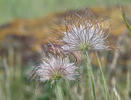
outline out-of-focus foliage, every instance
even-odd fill
[[[57,42],[57,40],[61,39],[63,36],[62,32],[66,31],[65,22],[64,24],[65,17],[66,15],[72,13],[72,11],[62,11],[64,12],[54,13],[50,14],[45,17],[36,19],[19,19],[9,23],[1,26],[0,29],[0,34],[1,52],[5,52],[5,49],[9,48],[11,45],[20,50],[27,55],[24,56],[27,57],[28,55],[32,57],[32,51],[41,52],[42,50],[42,45],[50,41],[51,42]],[[119,8],[120,7],[108,7],[104,6],[102,7],[92,7],[88,9],[81,9],[80,11],[81,13],[86,11],[91,13],[88,13],[88,16],[95,16],[94,19],[102,21],[101,22],[101,24],[104,29],[110,29],[108,30],[109,36],[109,41],[113,42],[113,44],[114,44],[112,48],[116,48],[116,44],[118,37],[125,33],[127,30],[126,26],[122,18],[121,12]],[[131,14],[129,13],[131,10],[130,6],[124,6],[123,9],[128,16],[128,19],[130,22],[131,18]],[[128,49],[125,54],[128,55],[130,50],[130,47],[128,47]],[[130,63],[130,61],[128,61],[128,66]],[[30,51],[30,53],[28,52],[26,51]]]
[[[52,33],[49,31],[58,30],[61,32],[61,31],[65,31],[64,24],[64,20],[66,13],[67,12],[60,12],[62,13],[57,13],[51,14],[43,18],[39,19],[34,19],[30,20],[28,19],[24,19],[16,20],[10,23],[6,24],[2,26],[1,25],[0,33],[1,31],[0,39],[1,41],[6,37],[9,35],[17,35],[31,37],[33,35],[36,39],[36,40],[40,41],[44,40],[43,43],[47,41],[46,39],[50,40],[48,39],[52,37],[56,38],[59,32],[54,32]],[[89,9],[92,10],[97,17],[98,15],[97,20],[103,18],[103,23],[102,23],[104,28],[110,28],[111,34],[114,35],[119,35],[123,33],[126,29],[126,28],[122,19],[121,13],[119,8],[117,7],[94,7]],[[128,14],[129,20],[131,19],[131,14],[129,13],[131,10],[131,8],[129,6],[124,9],[127,14]],[[49,35],[52,34],[50,35],[52,36],[47,38],[48,34]]]
[[[29,18],[44,17],[42,16],[49,14],[47,13],[58,11],[62,11],[66,9],[75,8],[83,8],[88,7],[94,5],[111,5],[111,6],[116,4],[119,2],[116,0],[81,0],[83,1],[79,0],[0,0],[0,24],[9,22],[10,21],[13,19],[20,18]],[[130,2],[130,0],[120,0],[120,3],[125,4],[129,4]]]

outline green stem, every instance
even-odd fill
[[[71,97],[72,92],[71,94],[71,88],[70,84],[68,80],[65,80],[65,82],[68,94],[68,99],[70,100],[71,99],[72,100],[72,95]],[[68,92],[68,90],[69,90],[69,91]]]
[[[122,11],[122,16],[126,26],[128,28],[130,37],[131,37],[131,27],[128,21],[127,20],[126,16],[124,11]]]
[[[62,91],[61,87],[60,82],[57,82],[57,100],[63,100]]]
[[[110,100],[109,96],[109,92],[106,81],[104,75],[102,68],[102,65],[99,58],[97,53],[96,52],[96,57],[99,65],[102,76],[102,80],[104,85],[104,87],[106,94],[106,100]]]
[[[95,100],[96,100],[95,86],[94,76],[91,69],[90,61],[87,51],[85,55],[87,69],[88,71],[89,76],[91,84],[92,84],[92,92],[94,99]]]
[[[122,16],[124,22],[126,26],[129,31],[129,35],[131,38],[131,26],[128,21],[125,13],[123,10],[123,9],[120,3],[120,0],[118,2],[118,3],[120,7],[120,9]]]

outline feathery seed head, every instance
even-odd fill
[[[54,82],[55,80],[66,79],[71,80],[75,80],[78,75],[79,75],[77,71],[78,67],[75,66],[74,63],[70,63],[68,58],[63,58],[60,56],[54,56],[50,55],[50,57],[44,59],[41,64],[37,67],[35,69],[35,76],[38,76],[39,77],[41,82],[49,81]]]
[[[95,22],[97,23],[94,23],[90,21],[85,21],[85,22],[78,25],[74,25],[70,26],[70,30],[67,25],[67,30],[68,31],[64,32],[65,36],[63,39],[63,40],[65,43],[66,44],[62,47],[64,50],[71,51],[87,50],[104,50],[108,49],[108,47],[106,43],[107,36],[105,36],[105,33],[103,29],[100,24],[101,23]]]

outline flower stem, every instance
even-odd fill
[[[87,51],[85,55],[86,64],[89,76],[92,87],[92,92],[94,99],[95,100],[96,100],[95,86],[94,76],[92,71],[91,68],[90,61]]]
[[[62,90],[61,87],[60,82],[57,82],[57,100],[63,100]]]
[[[104,75],[102,68],[102,65],[99,58],[97,53],[96,52],[96,56],[100,69],[100,71],[102,75],[102,80],[103,82],[106,95],[106,100],[110,100],[109,93],[109,92],[106,81]]]

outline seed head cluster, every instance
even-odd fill
[[[73,24],[73,23],[68,27],[67,25],[67,29],[64,33],[64,36],[62,40],[63,45],[60,45],[50,44],[43,47],[46,49],[45,55],[47,55],[49,56],[45,56],[41,63],[35,69],[35,76],[38,76],[41,83],[42,82],[49,81],[54,82],[55,80],[66,79],[71,80],[75,80],[79,74],[78,71],[78,67],[74,64],[76,63],[70,63],[70,61],[68,57],[66,56],[62,56],[58,53],[68,54],[62,52],[67,52],[82,51],[95,50],[99,51],[106,50],[110,47],[107,44],[107,36],[105,32],[101,26],[99,22],[95,22],[88,21],[86,20],[79,23],[79,25],[76,24],[77,22]],[[47,49],[51,49],[49,50]]]

